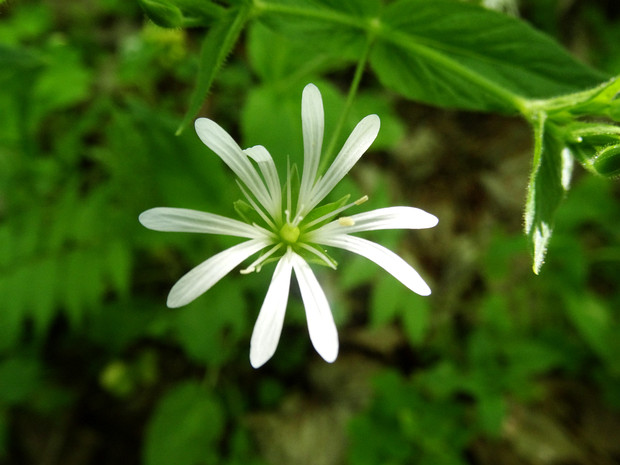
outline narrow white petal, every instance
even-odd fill
[[[220,157],[248,188],[261,204],[265,205],[269,205],[269,196],[266,187],[248,157],[229,134],[215,122],[207,118],[198,118],[195,122],[195,130],[201,141]]]
[[[265,247],[269,245],[269,241],[262,239],[253,239],[248,241],[238,244],[215,255],[194,268],[182,277],[177,282],[173,287],[168,295],[167,306],[173,308],[182,306],[191,302],[209,289],[223,277],[244,260]]]
[[[336,185],[349,171],[370,146],[377,136],[380,126],[380,118],[376,115],[369,115],[360,121],[351,134],[333,163],[322,178],[317,182],[312,191],[312,198],[307,207],[305,208],[310,209],[317,205]]]
[[[254,160],[258,164],[267,186],[271,200],[271,204],[267,210],[277,222],[281,219],[282,200],[281,198],[282,192],[278,173],[275,164],[271,155],[265,147],[258,145],[244,150],[244,152]]]
[[[300,290],[305,309],[310,338],[315,349],[324,360],[331,363],[337,358],[339,346],[337,330],[333,318],[327,299],[322,289],[310,267],[302,257],[293,253],[292,258],[293,266]]]
[[[237,220],[206,212],[179,208],[157,207],[148,210],[140,214],[139,219],[142,225],[150,229],[158,231],[183,232],[191,232],[211,234],[220,234],[241,237],[254,238],[265,237],[264,231],[253,226]]]
[[[314,84],[309,84],[303,89],[302,100],[302,108],[301,112],[304,150],[304,163],[301,183],[300,188],[299,203],[309,200],[308,196],[315,182],[319,165],[324,132],[324,113],[321,94],[318,88]]]
[[[250,349],[250,360],[251,364],[254,368],[258,368],[268,361],[272,357],[276,350],[281,333],[288,299],[292,268],[291,257],[291,253],[287,252],[280,260],[277,265],[271,282],[252,333]]]
[[[347,218],[354,224],[350,225],[344,225],[337,220],[331,222],[314,231],[312,237],[319,237],[324,234],[326,235],[335,234],[347,234],[365,231],[391,229],[420,229],[431,228],[437,225],[438,221],[437,217],[418,208],[401,206],[397,206],[373,210],[357,214]]]
[[[398,255],[384,247],[371,241],[354,236],[344,235],[335,235],[331,236],[326,236],[316,239],[317,243],[330,246],[341,248],[365,257],[383,268],[411,290],[423,296],[430,295],[431,291],[429,287],[417,272],[406,262]]]

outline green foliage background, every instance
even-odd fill
[[[516,115],[532,111],[524,102],[587,89],[620,72],[619,11],[615,2],[523,1],[520,12],[534,27],[465,2],[442,2],[304,1],[237,2],[220,3],[181,1],[182,17],[160,9],[162,21],[181,18],[175,28],[162,28],[146,18],[138,2],[103,0],[95,2],[29,1],[0,2],[0,365],[0,464],[289,464],[472,464],[618,463],[620,420],[620,232],[619,185],[577,170],[570,194],[555,213],[566,192],[532,162],[531,152],[560,143],[552,133],[533,134]],[[246,276],[233,273],[191,305],[173,311],[164,307],[167,290],[188,269],[232,243],[226,238],[154,233],[139,226],[137,214],[154,206],[184,207],[231,215],[239,193],[231,174],[189,129],[174,135],[198,113],[214,118],[244,145],[265,144],[280,165],[301,160],[300,95],[308,81],[322,89],[326,114],[326,139],[337,147],[361,116],[377,112],[383,124],[377,141],[336,194],[370,195],[369,208],[398,204],[419,206],[441,218],[435,230],[373,235],[418,266],[435,293],[428,299],[415,296],[363,258],[342,255],[338,272],[317,270],[332,305],[342,341],[341,357],[332,365],[324,364],[310,347],[300,298],[292,292],[283,338],[273,360],[256,372],[248,365],[249,337],[272,270]],[[534,211],[535,224],[554,222],[555,231],[541,276],[533,276],[521,221],[528,183]],[[360,55],[367,53],[367,67],[340,133],[334,135]],[[559,41],[601,72],[583,65],[553,41]],[[383,29],[366,20],[382,10]],[[163,8],[161,2],[143,0],[142,7]],[[454,21],[442,21],[442,11],[452,11]],[[546,68],[533,65],[543,55]]]

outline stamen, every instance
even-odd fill
[[[355,225],[355,221],[350,217],[342,217],[338,219],[338,223],[342,226],[351,226]]]
[[[316,219],[305,225],[303,225],[302,229],[307,229],[311,227],[328,219],[337,215],[341,212],[355,205],[359,205],[363,203],[368,200],[368,196],[365,195],[359,199],[353,202],[339,208]]]
[[[358,206],[368,201],[369,197],[366,195],[364,195],[364,196],[354,202]]]
[[[297,216],[296,216],[291,224],[294,226],[298,226],[301,221],[303,220],[304,216],[302,215],[297,214]],[[303,208],[303,204],[300,209],[300,212]]]
[[[272,255],[284,244],[278,243],[273,247],[266,253],[261,256],[246,268],[239,271],[242,274],[248,274],[254,272],[259,272],[262,266],[262,263]]]

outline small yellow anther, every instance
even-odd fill
[[[354,202],[356,205],[360,205],[367,201],[369,199],[367,195],[364,195],[364,196]]]
[[[355,222],[351,217],[342,217],[338,219],[338,221],[339,225],[344,226],[352,226],[356,223]]]

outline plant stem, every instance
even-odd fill
[[[365,67],[368,60],[369,54],[375,39],[375,35],[371,29],[368,33],[364,50],[357,64],[344,107],[341,113],[338,121],[329,141],[327,148],[321,160],[321,164],[319,168],[319,173],[324,172],[329,163],[331,163],[337,143],[358,90]]]

